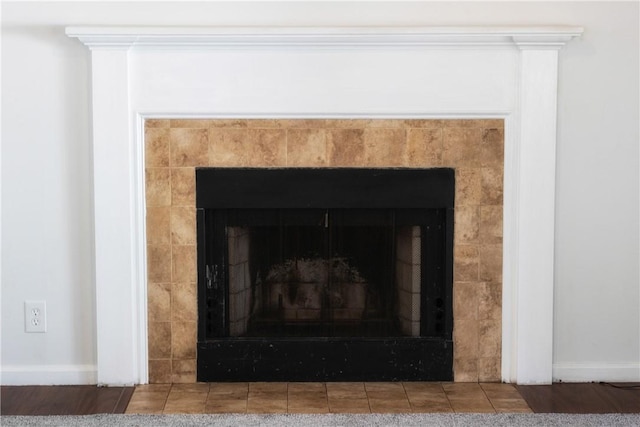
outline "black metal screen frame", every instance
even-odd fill
[[[300,169],[196,168],[196,194],[198,249],[198,342],[197,373],[198,381],[240,381],[421,380],[452,381],[453,343],[452,283],[453,279],[453,215],[455,192],[455,171],[448,168],[420,169],[358,169],[346,168]],[[421,249],[425,263],[436,267],[423,269],[421,300],[421,337],[362,337],[256,338],[230,337],[228,327],[227,241],[225,231],[234,212],[243,209],[269,211],[287,209],[351,209],[395,209],[401,212],[421,211],[426,219],[420,222],[423,235]]]

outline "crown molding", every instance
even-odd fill
[[[122,26],[114,27],[74,26],[65,28],[67,36],[77,39],[90,48],[165,48],[178,47],[182,48],[273,47],[335,48],[366,47],[413,47],[417,46],[468,47],[516,46],[523,48],[560,48],[571,39],[580,36],[583,32],[583,28],[570,26],[510,27],[128,27]]]

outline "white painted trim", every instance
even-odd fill
[[[214,47],[290,47],[294,46],[315,47],[418,46],[473,46],[482,47],[512,45],[516,42],[534,45],[560,47],[572,38],[580,35],[583,31],[581,27],[559,26],[546,27],[352,27],[241,27],[227,28],[191,27],[187,28],[171,27],[68,27],[66,31],[68,36],[77,38],[88,46],[101,48],[130,46],[175,47],[201,47],[205,46]]]
[[[595,381],[618,382],[636,382],[640,381],[640,363],[613,364],[609,363],[576,364],[566,363],[555,363],[553,366],[553,381],[572,382],[588,382]]]
[[[97,365],[6,365],[2,367],[0,376],[2,385],[72,385],[96,384],[97,378]]]
[[[450,118],[505,117],[505,155],[503,299],[503,381],[523,383],[549,383],[552,378],[553,278],[555,166],[556,94],[558,48],[583,31],[578,27],[458,28],[308,28],[302,29],[284,28],[116,28],[68,27],[67,34],[84,42],[92,49],[96,268],[98,382],[102,384],[145,383],[148,377],[146,369],[146,285],[143,175],[144,171],[142,118],[147,117],[258,117],[281,118],[289,117]],[[327,48],[322,54],[333,55],[342,48],[348,48],[359,54],[373,47],[387,49],[421,45],[423,49],[402,49],[403,55],[413,55],[410,61],[417,61],[430,51],[436,59],[449,61],[453,58],[473,73],[491,55],[512,70],[513,63],[493,51],[486,53],[480,47],[507,50],[510,59],[516,54],[519,61],[516,84],[487,78],[487,70],[498,71],[496,63],[483,69],[483,79],[500,90],[504,98],[494,98],[489,104],[479,91],[468,105],[470,87],[453,84],[449,74],[436,73],[454,93],[444,93],[438,82],[436,101],[429,103],[408,102],[405,98],[394,98],[396,106],[389,109],[353,102],[349,108],[336,103],[314,113],[314,103],[308,103],[301,109],[284,102],[281,107],[263,106],[253,114],[246,113],[247,103],[230,108],[221,97],[214,103],[201,101],[203,96],[181,98],[182,105],[174,111],[175,97],[192,84],[187,78],[207,78],[198,82],[210,91],[208,68],[196,72],[173,64],[172,55],[192,51],[208,67],[213,63],[211,47],[223,47],[241,52],[250,47],[269,56],[266,46],[302,49]],[[138,66],[150,59],[173,65],[164,69],[161,80],[152,79],[149,87],[147,76],[155,76],[156,68],[147,69],[142,80],[135,81],[130,69],[130,56],[140,54]],[[143,85],[147,91],[142,99],[132,84]],[[143,111],[133,111],[133,101],[145,104]],[[419,112],[409,105],[429,105]],[[414,77],[413,89],[425,76]],[[411,91],[402,93],[412,102]],[[377,77],[390,77],[370,70]],[[468,48],[451,53],[457,47]],[[375,78],[365,84],[376,84]]]

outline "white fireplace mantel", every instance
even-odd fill
[[[505,151],[502,348],[502,380],[526,384],[552,382],[555,163],[558,51],[566,42],[582,34],[582,27],[384,27],[286,28],[68,27],[65,32],[90,47],[92,54],[92,89],[97,369],[98,383],[113,385],[147,382],[147,346],[143,120],[151,117],[326,118],[503,118],[505,122]]]

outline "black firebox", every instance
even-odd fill
[[[453,379],[452,310],[454,171],[446,168],[424,169],[295,169],[196,168],[196,193],[198,248],[198,316],[197,381],[448,381]]]

